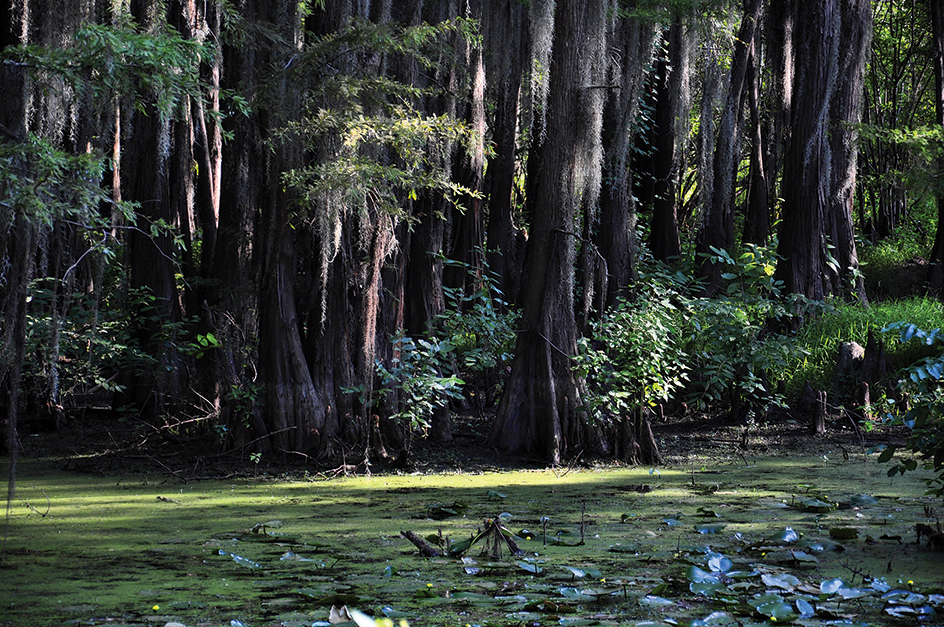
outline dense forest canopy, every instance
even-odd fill
[[[667,412],[712,412],[740,422],[782,406],[799,392],[788,378],[804,325],[838,302],[861,308],[891,295],[859,257],[910,242],[908,254],[926,260],[923,286],[935,295],[944,287],[940,173],[944,93],[941,0],[742,0],[403,0],[302,2],[291,0],[9,0],[3,3],[0,135],[0,397],[11,451],[17,447],[17,427],[55,427],[71,416],[92,410],[139,422],[169,438],[198,439],[219,452],[319,462],[354,459],[408,463],[413,437],[449,442],[454,412],[490,416],[488,442],[501,450],[557,463],[581,453],[651,464],[660,460],[649,421]]]

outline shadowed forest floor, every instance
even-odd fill
[[[178,446],[123,442],[111,424],[89,420],[59,435],[25,436],[0,570],[0,625],[164,625],[172,621],[191,626],[329,625],[331,606],[356,608],[376,617],[405,618],[413,625],[738,625],[795,623],[804,625],[913,624],[922,616],[939,625],[943,611],[941,552],[915,540],[915,524],[935,525],[942,499],[925,496],[922,472],[892,479],[866,450],[886,437],[875,433],[864,445],[853,432],[833,430],[826,438],[811,439],[805,426],[790,422],[758,426],[745,436],[743,427],[706,429],[695,424],[657,425],[657,438],[668,463],[656,469],[585,463],[554,469],[503,460],[482,446],[475,423],[460,425],[458,442],[446,452],[421,451],[415,471],[350,475],[313,468],[276,468],[263,459],[254,472],[237,472],[221,460],[199,460]],[[425,558],[400,533],[411,530],[443,551],[482,530],[487,520],[498,520],[515,535],[523,554],[487,553],[484,539],[460,555]],[[112,442],[109,447],[83,447],[83,442]]]

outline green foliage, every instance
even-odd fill
[[[693,298],[687,305],[688,324],[685,347],[693,374],[687,400],[692,406],[702,409],[724,403],[735,396],[751,405],[761,406],[782,401],[770,389],[783,368],[804,351],[793,338],[780,330],[790,328],[796,318],[807,315],[816,310],[818,305],[798,295],[782,298],[780,282],[774,280],[775,258],[773,250],[749,243],[735,259],[724,250],[714,249],[708,260],[723,267],[722,277],[729,283],[726,292],[718,296]]]
[[[517,325],[521,313],[503,300],[503,295],[497,284],[497,279],[486,266],[480,274],[467,264],[453,260],[443,259],[443,264],[464,269],[472,285],[471,291],[467,288],[443,287],[447,310],[438,316],[435,334],[447,340],[454,348],[456,366],[469,387],[468,392],[484,402],[500,393],[500,377],[499,372],[511,364],[517,337]],[[495,381],[494,385],[489,385],[488,381]]]
[[[445,407],[449,400],[461,398],[461,388],[463,381],[456,376],[442,374],[451,371],[454,347],[447,341],[420,338],[414,339],[400,333],[393,338],[393,348],[397,355],[387,366],[378,360],[376,367],[383,388],[377,391],[384,397],[396,391],[396,411],[391,417],[410,429],[428,430],[433,413],[437,407]]]
[[[910,432],[903,448],[919,458],[898,458],[888,472],[889,476],[915,470],[919,464],[918,460],[924,460],[922,465],[935,473],[935,477],[927,481],[932,493],[944,496],[944,338],[940,326],[928,331],[908,322],[898,321],[888,325],[881,331],[894,334],[901,344],[915,343],[935,349],[933,354],[919,359],[902,370],[898,388],[899,396],[907,400],[907,406],[896,406],[892,403],[885,417],[886,424],[894,426],[907,426]],[[882,453],[878,461],[891,461],[898,447],[888,446]]]
[[[450,166],[453,148],[464,147],[471,152],[479,140],[478,134],[457,118],[425,112],[422,100],[439,95],[439,88],[428,88],[378,75],[373,65],[353,62],[363,54],[393,55],[432,73],[440,64],[447,37],[457,34],[475,39],[475,23],[459,18],[434,25],[424,24],[409,27],[355,20],[346,29],[312,40],[294,73],[311,86],[303,119],[290,123],[279,136],[284,140],[297,137],[318,156],[307,165],[285,173],[283,182],[298,193],[301,218],[309,208],[323,213],[308,217],[328,233],[336,221],[349,213],[358,214],[369,209],[382,211],[399,219],[413,220],[402,202],[404,198],[415,199],[426,190],[438,193],[457,202],[460,197],[475,195],[474,191],[452,181]]]
[[[922,328],[934,328],[944,317],[944,304],[937,300],[925,298],[914,298],[910,300],[878,302],[864,308],[860,304],[835,300],[824,305],[816,316],[809,318],[797,333],[796,340],[803,351],[784,368],[787,396],[797,396],[808,379],[815,389],[825,389],[829,387],[839,346],[843,342],[853,341],[865,346],[870,328],[877,330],[897,320],[909,320]],[[917,358],[913,353],[920,347],[897,343],[888,346],[886,355],[895,367],[901,367]]]
[[[73,88],[83,100],[110,106],[115,98],[130,98],[134,106],[144,111],[146,103],[152,103],[163,120],[172,117],[180,104],[187,97],[203,98],[204,90],[199,71],[201,63],[212,60],[214,49],[211,44],[181,37],[168,26],[161,33],[139,33],[129,24],[115,26],[87,24],[78,29],[70,46],[61,48],[33,46],[9,47],[4,50],[6,60],[29,67],[33,79],[55,89],[60,79]]]
[[[95,153],[69,154],[48,141],[30,134],[24,142],[0,141],[0,210],[7,212],[6,220],[12,222],[13,213],[19,213],[35,224],[50,226],[54,220],[69,220],[93,228],[104,228],[105,222],[98,217],[98,206],[112,201],[99,183],[104,172],[104,161]],[[122,204],[115,207],[128,218],[132,212],[132,205]]]
[[[684,300],[682,293],[684,277],[672,275],[657,265],[641,282],[642,290],[632,301],[623,301],[594,324],[591,338],[581,338],[575,364],[578,374],[586,381],[589,393],[588,402],[593,413],[605,412],[621,416],[631,416],[638,409],[667,401],[685,382],[688,368],[681,323],[685,314],[677,305]]]

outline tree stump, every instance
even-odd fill
[[[818,436],[826,435],[827,395],[825,391],[816,392],[816,399],[813,417],[813,433]]]

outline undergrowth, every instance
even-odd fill
[[[791,398],[798,395],[805,382],[809,381],[814,389],[829,389],[839,345],[843,342],[857,342],[865,347],[870,329],[881,337],[880,330],[892,322],[907,321],[922,328],[934,328],[940,326],[944,318],[944,305],[939,301],[920,296],[905,300],[874,303],[867,307],[854,303],[831,300],[831,306],[816,317],[810,320],[798,331],[797,342],[806,352],[786,368],[786,395]],[[919,346],[886,342],[886,354],[893,372],[915,361],[923,349]]]

